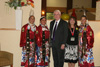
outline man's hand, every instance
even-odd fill
[[[61,47],[62,50],[66,49],[65,48],[65,44],[62,44]]]

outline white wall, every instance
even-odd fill
[[[8,27],[13,28],[15,27],[15,17],[14,19],[15,15],[15,10],[8,7],[9,6],[5,4],[7,3],[4,2],[8,0],[0,0],[0,28],[10,28]],[[6,26],[6,24],[7,24],[7,25]]]

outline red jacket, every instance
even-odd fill
[[[37,41],[36,42],[39,47],[42,45],[42,33],[43,33],[41,25],[39,25],[38,28],[38,35],[35,37],[37,37]],[[47,27],[45,28],[48,30],[45,30],[45,39],[46,39],[50,40],[49,39],[50,32]]]
[[[93,47],[94,39],[94,33],[91,27],[88,25],[86,29],[86,33],[87,41],[87,48],[92,48]],[[82,33],[82,37],[83,39],[83,34],[84,30]]]
[[[86,32],[87,40],[87,44],[88,44],[87,48],[92,48],[93,47],[94,39],[94,33],[90,26],[88,24]]]
[[[28,24],[27,24],[23,26],[21,30],[21,34],[20,41],[20,47],[26,46],[26,37]],[[36,31],[33,32],[30,27],[30,33],[29,31],[30,35],[30,39],[34,39],[34,36],[36,36]],[[37,31],[37,27],[36,25],[36,29]]]

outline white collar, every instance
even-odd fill
[[[59,23],[61,19],[60,18],[57,22],[55,19],[55,22]]]
[[[28,23],[30,26],[35,26],[34,22],[33,24],[29,23]]]
[[[48,30],[46,27],[46,25],[44,25],[40,24],[42,28],[42,31]]]
[[[39,24],[43,27],[47,26],[45,25]]]
[[[55,19],[55,23],[54,26],[56,23],[57,22],[57,27],[61,19],[60,19],[57,21]]]

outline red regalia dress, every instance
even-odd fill
[[[37,67],[45,67],[43,66],[47,67],[49,63],[49,41],[48,43],[49,39],[49,35],[50,33],[47,27],[48,26],[39,25],[38,28],[38,34],[36,44],[37,42],[36,53],[37,59],[36,63]]]
[[[80,25],[80,29],[79,29],[79,67],[94,67],[94,57],[93,57],[93,51],[92,51],[92,48],[93,48],[93,43],[94,43],[94,34],[93,31],[91,28],[88,24],[86,26],[82,26]],[[85,36],[86,37],[86,40],[85,41],[83,41]],[[83,43],[85,44],[85,47],[83,46]],[[86,41],[86,42],[85,42]],[[85,50],[84,50],[85,49]]]
[[[36,25],[28,23],[29,24],[24,25],[21,30],[21,36],[20,43],[20,47],[22,47],[22,53],[21,66],[24,67],[28,67],[28,61],[27,50],[26,46],[27,48],[27,39],[28,37],[27,38],[28,31],[29,29],[29,48],[30,46],[29,50],[30,48],[29,57],[29,67],[33,67],[35,64],[35,45],[34,41],[36,40],[35,35],[36,37],[36,32],[37,28]]]

